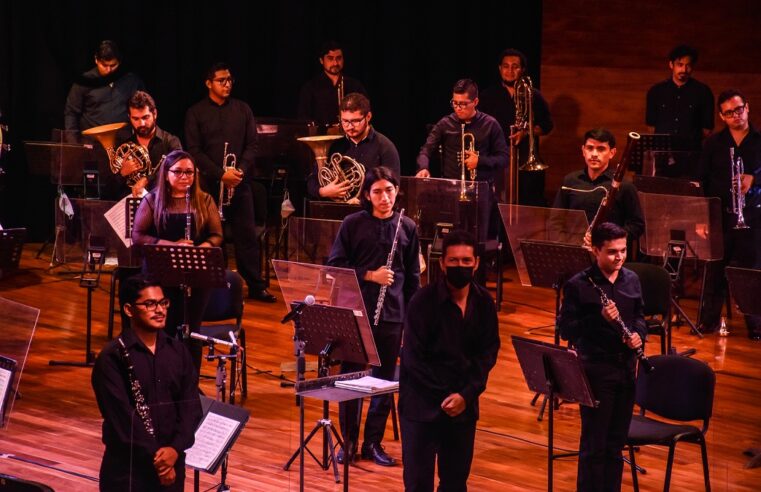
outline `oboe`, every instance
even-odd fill
[[[401,209],[398,221],[397,223],[394,237],[390,252],[387,258],[386,265],[385,263],[386,268],[391,269],[397,246],[399,233],[405,209]],[[380,289],[375,311],[374,316],[373,326],[378,326],[379,321],[385,298],[386,293],[388,286],[383,284]]]
[[[191,224],[192,218],[190,200],[190,186],[188,186],[186,190],[185,198],[186,206],[186,213],[185,236],[185,240],[190,242],[192,231]]]
[[[642,345],[634,350],[636,355],[640,362],[647,372],[651,372],[655,369],[647,357],[644,352],[643,346]],[[603,306],[607,306],[611,302],[603,290],[593,280],[590,275],[586,277],[600,296],[600,300]],[[615,318],[616,324],[625,338],[629,339],[634,335],[627,327],[620,315]]]

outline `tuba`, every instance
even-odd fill
[[[347,202],[359,197],[365,174],[365,166],[352,158],[338,153],[334,153],[326,164],[318,169],[318,180],[321,187],[329,184],[338,178],[338,182],[348,181],[352,186],[341,201]]]
[[[223,207],[230,205],[234,194],[234,187],[225,187],[224,182],[221,178],[220,181],[220,185],[218,205],[218,210],[221,220],[224,220]],[[225,141],[223,155],[222,167],[223,175],[228,169],[237,170],[236,163],[237,165],[237,159],[234,153],[227,153],[229,143]]]
[[[126,178],[129,186],[134,186],[141,178],[150,176],[156,170],[152,165],[147,148],[133,142],[126,142],[121,145],[115,150],[114,147],[117,132],[127,124],[125,123],[115,123],[95,127],[82,131],[83,135],[94,137],[104,148],[108,154],[110,170],[115,174],[119,174],[124,161],[130,159],[136,160],[140,167]]]

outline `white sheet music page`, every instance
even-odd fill
[[[131,238],[125,238],[126,216],[126,206],[125,204],[130,194],[119,201],[103,215],[116,233],[116,234],[128,249],[131,245]]]
[[[239,422],[235,420],[215,413],[209,412],[195,433],[195,442],[193,446],[186,451],[186,465],[195,468],[205,470],[209,469],[224,450],[238,427]]]
[[[11,383],[11,371],[7,369],[0,368],[0,409],[3,405],[5,403],[4,399],[9,386]]]

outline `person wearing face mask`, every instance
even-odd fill
[[[404,485],[407,492],[433,491],[435,463],[438,459],[439,490],[465,491],[472,461],[476,424],[479,417],[479,395],[485,390],[489,373],[496,363],[500,342],[496,309],[489,292],[472,280],[479,264],[475,238],[465,231],[455,230],[444,236],[440,266],[444,273],[436,282],[419,290],[409,303],[405,320],[400,369],[399,405],[404,465]]]
[[[399,187],[398,177],[388,168],[380,166],[368,170],[361,191],[361,202],[364,210],[347,216],[341,225],[327,263],[332,266],[355,269],[368,317],[375,314],[381,285],[387,288],[377,327],[373,325],[373,336],[382,366],[372,368],[372,376],[393,381],[400,348],[403,321],[407,304],[420,285],[419,244],[416,225],[413,220],[393,210]],[[366,420],[361,456],[383,466],[393,466],[397,461],[387,454],[381,444],[391,404],[390,395],[372,396]],[[358,404],[350,402],[339,405],[339,418],[344,439],[356,447],[359,434],[359,424],[356,411],[361,410],[361,399]],[[343,363],[341,367],[342,373],[364,370],[364,365]],[[390,269],[386,265],[396,236],[397,245]],[[345,450],[339,450],[338,461],[343,463]],[[350,455],[355,457],[355,449],[349,448]]]

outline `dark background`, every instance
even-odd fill
[[[319,70],[316,51],[325,40],[335,39],[344,46],[345,72],[360,79],[370,93],[376,129],[387,135],[399,148],[404,175],[413,173],[415,156],[425,137],[425,127],[450,111],[451,86],[458,78],[471,77],[483,88],[498,82],[498,55],[506,46],[521,49],[529,57],[529,73],[538,85],[542,16],[541,2],[504,2],[482,5],[475,2],[450,10],[438,3],[416,2],[289,2],[252,3],[217,1],[190,8],[188,2],[8,2],[0,3],[0,106],[3,112],[2,121],[10,127],[4,138],[14,149],[1,158],[7,173],[1,182],[0,219],[4,227],[27,226],[33,239],[43,239],[51,228],[54,191],[45,178],[28,175],[22,141],[50,139],[51,128],[62,128],[64,103],[69,88],[78,75],[94,66],[93,55],[100,40],[111,39],[120,45],[125,66],[140,76],[157,102],[159,126],[181,137],[186,108],[207,94],[202,78],[211,62],[223,59],[231,64],[236,81],[232,95],[249,103],[256,116],[295,116],[299,86]]]

